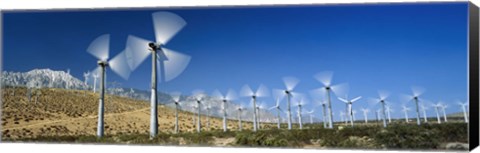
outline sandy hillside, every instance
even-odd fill
[[[14,97],[12,88],[3,90],[1,122],[2,128],[2,139],[10,139],[41,136],[64,135],[96,135],[98,103],[98,93],[88,92],[77,90],[49,89],[41,89],[41,94],[35,103],[35,96],[32,96],[31,102],[28,101],[25,88],[16,88]],[[123,133],[141,133],[146,134],[149,130],[149,104],[145,102],[135,100],[121,97],[107,95],[105,105],[105,134],[109,135]],[[173,132],[174,128],[174,110],[163,106],[159,106],[159,131],[166,132]],[[179,120],[180,132],[187,131],[194,131],[195,127],[193,123],[192,114],[188,112],[179,112]],[[210,118],[210,128],[222,129],[220,118]],[[238,130],[238,121],[234,120],[229,120],[228,124],[229,130]],[[206,116],[201,116],[202,130],[210,130],[206,128]],[[244,129],[250,129],[253,125],[243,122]]]

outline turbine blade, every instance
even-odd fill
[[[217,99],[220,100],[226,99],[224,97],[219,90],[216,89],[212,94],[212,97]]]
[[[229,89],[225,98],[230,101],[237,99],[236,98],[236,94],[234,90],[233,89]]]
[[[186,23],[184,19],[177,15],[169,12],[156,12],[152,14],[153,21],[155,33],[156,41],[161,43],[165,45],[166,44],[167,44],[170,39],[186,25]]]
[[[253,96],[255,94],[252,89],[251,89],[249,85],[244,85],[241,90],[240,92],[241,96]]]
[[[360,95],[359,97],[357,97],[351,100],[352,103],[362,98]]]
[[[108,63],[112,70],[113,71],[124,79],[127,80],[128,80],[131,71],[130,71],[125,53],[125,51],[123,51],[117,55],[113,58]]]
[[[297,78],[293,77],[285,77],[284,76],[283,81],[285,85],[287,90],[290,91],[294,89],[297,85],[299,82],[299,81]]]
[[[170,95],[175,102],[179,102],[181,94],[180,92],[171,92]]]
[[[286,94],[284,90],[277,89],[273,89],[272,92],[272,96],[278,100],[276,101],[280,101],[284,99],[282,98],[285,98]]]
[[[164,81],[167,82],[175,78],[179,75],[185,70],[189,63],[191,59],[191,57],[187,55],[171,50],[167,48],[162,48],[162,50],[165,55],[167,59],[168,60],[159,61],[160,65],[162,61],[164,65],[164,70],[159,70],[159,72],[163,72],[165,76]],[[162,67],[157,67],[160,68]]]
[[[412,89],[413,96],[416,97],[417,97],[423,94],[425,90],[424,88],[418,86],[414,86],[410,89]]]
[[[261,84],[257,90],[255,94],[257,97],[265,97],[269,96],[268,89],[265,85]]]
[[[348,103],[348,100],[344,99],[340,97],[337,97],[339,100],[345,103]]]
[[[313,77],[316,79],[320,82],[325,86],[330,86],[331,84],[331,80],[333,76],[333,72],[329,71],[326,71],[318,73]]]
[[[319,88],[312,90],[309,92],[311,97],[317,101],[324,101],[326,100],[325,96],[326,96],[327,91],[326,89],[322,87],[323,88]]]
[[[146,60],[146,59],[151,53],[148,43],[152,42],[132,35],[129,35],[127,39],[127,44],[126,54],[130,68],[131,70],[135,70],[142,62]]]
[[[339,84],[337,85],[331,86],[331,89],[335,95],[339,96],[340,95],[347,95],[349,86],[347,83],[341,83],[343,84]]]
[[[383,90],[379,90],[378,93],[381,100],[386,100],[384,99],[388,98],[389,94],[388,92]]]
[[[105,34],[98,37],[93,41],[91,43],[87,49],[87,52],[94,56],[98,59],[104,61],[106,61],[109,57],[109,48],[110,36],[109,34]]]

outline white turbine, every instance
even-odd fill
[[[280,107],[280,101],[278,97],[276,99],[276,105],[268,109],[270,110],[276,108],[277,112],[277,127],[278,129],[282,128],[279,126],[281,125],[280,120],[281,116],[280,115],[281,113],[280,112],[282,111]]]
[[[308,115],[309,113],[310,120],[310,124],[313,124],[313,118],[314,114],[313,114],[315,110],[313,108],[312,110],[307,112]]]
[[[93,92],[96,93],[97,80],[99,76],[98,74],[94,73],[92,73],[92,76],[94,80],[93,85]]]
[[[457,104],[461,106],[463,112],[464,118],[465,123],[468,123],[468,117],[466,109],[466,107],[468,104],[468,102],[464,103],[458,102],[459,103]]]
[[[408,112],[408,111],[412,110],[404,105],[402,105],[402,111],[403,111],[405,115],[405,119],[406,123],[409,123]]]
[[[415,87],[415,86],[411,88],[412,90],[412,95],[407,95],[403,96],[406,97],[406,101],[412,101],[412,99],[415,103],[416,109],[416,113],[417,125],[420,125],[421,123],[420,119],[419,104],[420,99],[419,96],[423,94],[424,90],[424,89],[420,87]]]
[[[101,78],[101,89],[99,103],[98,121],[97,130],[97,137],[103,137],[104,133],[104,124],[103,120],[104,116],[104,100],[106,72],[106,67],[109,66],[111,70],[123,78],[123,79],[127,80],[131,72],[126,61],[128,61],[124,50],[109,61],[109,49],[110,35],[106,34],[98,37],[93,41],[87,49],[87,52],[96,57],[98,60],[97,64],[100,65],[92,72],[95,74],[100,74]]]
[[[87,89],[88,89],[88,84],[87,84],[89,76],[91,75],[90,72],[91,71],[86,71],[88,72],[83,73],[84,79],[84,83]]]
[[[285,87],[285,89],[277,89],[273,90],[274,97],[275,97],[279,98],[280,102],[284,97],[286,97],[287,105],[286,109],[287,117],[287,122],[288,130],[291,130],[292,126],[292,122],[291,103],[291,99],[293,96],[294,98],[296,93],[293,92],[293,91],[297,85],[298,85],[299,81],[297,78],[289,76],[290,77],[283,77],[282,79],[284,83]]]
[[[152,59],[151,93],[150,103],[151,107],[150,126],[150,138],[152,138],[158,133],[157,90],[157,67],[158,67],[160,82],[166,82],[175,78],[183,72],[187,66],[191,58],[190,56],[174,51],[164,47],[169,41],[178,32],[187,24],[184,19],[177,15],[169,12],[156,12],[152,13],[153,25],[155,33],[155,37],[156,41],[150,41],[134,36],[129,35],[127,41],[127,55],[130,69],[134,70],[151,55]]]
[[[448,108],[448,105],[444,104],[442,104],[441,107],[443,114],[445,123],[446,122],[448,122],[446,113],[445,109]]]
[[[237,108],[238,112],[238,119],[237,117],[238,121],[239,131],[242,131],[243,127],[242,124],[242,115],[245,108],[245,107],[242,102]]]
[[[257,125],[257,129],[260,129],[262,120],[261,115],[262,113],[260,112],[266,108],[266,106],[264,102],[260,102],[257,106],[256,108],[258,113],[258,118],[257,122],[258,121]]]
[[[427,107],[422,103],[420,105],[421,110],[422,109],[424,121],[426,124],[428,122],[426,112],[426,110],[429,108]]]
[[[368,123],[368,115],[367,115],[369,111],[369,109],[367,109],[361,108],[361,112],[362,111],[364,115],[365,123]]]
[[[352,110],[352,115],[353,113],[352,117],[353,115],[353,121],[352,122],[356,121],[356,115],[357,111],[356,110]]]
[[[261,97],[265,97],[268,96],[268,90],[264,85],[260,85],[256,92],[253,91],[248,85],[244,85],[241,90],[241,95],[247,97],[251,97],[252,99],[251,104],[252,102],[253,114],[253,131],[257,131],[257,126],[258,128],[257,121],[257,109],[256,102],[257,98]]]
[[[223,123],[223,129],[225,133],[227,130],[227,103],[230,102],[235,99],[235,92],[231,89],[229,89],[227,93],[224,96],[220,91],[216,90],[214,91],[212,95],[217,99],[222,101],[222,105]]]
[[[378,91],[379,97],[380,98],[374,98],[373,97],[372,102],[377,103],[381,103],[382,108],[382,112],[383,126],[386,127],[387,127],[386,116],[386,99],[389,95],[389,93],[385,91]]]
[[[317,73],[314,77],[320,82],[324,85],[323,87],[315,90],[312,92],[316,92],[321,95],[327,95],[325,96],[328,103],[329,120],[329,124],[328,128],[332,129],[333,127],[333,113],[331,99],[330,91],[331,93],[332,91],[336,94],[334,95],[344,95],[343,93],[344,91],[343,90],[349,85],[345,84],[331,85],[332,75],[333,77],[333,72],[327,71],[325,72]]]
[[[295,100],[294,105],[296,105],[298,109],[297,110],[298,119],[299,129],[303,129],[302,114],[302,107],[307,104],[308,104],[307,100],[302,96],[298,96],[300,97],[296,97]]]
[[[353,127],[354,126],[354,122],[353,111],[352,104],[356,101],[362,98],[361,97],[360,95],[359,97],[353,98],[355,99],[347,100],[348,98],[346,97],[345,99],[338,97],[339,100],[343,102],[347,105],[346,110],[347,108],[346,115],[347,113],[350,117],[351,126]]]
[[[179,92],[174,92],[170,93],[170,94],[175,105],[175,124],[174,131],[175,133],[179,133],[178,116],[178,111],[181,107],[180,103],[180,99],[181,93]]]
[[[199,90],[195,90],[192,92],[194,97],[195,97],[196,106],[198,111],[197,114],[198,115],[197,122],[197,132],[201,132],[201,108],[202,102],[206,96],[203,91]]]
[[[386,109],[388,117],[388,122],[391,123],[391,114],[393,111],[393,109],[389,106],[387,105]]]
[[[344,111],[340,111],[340,114],[339,114],[342,122],[346,122],[344,123],[347,124],[347,120],[345,119],[346,117],[344,119],[345,114],[346,115]]]
[[[434,107],[435,107],[435,109],[437,117],[437,121],[440,125],[441,121],[439,111],[440,106],[441,108],[441,102],[440,102],[436,104],[431,105]]]

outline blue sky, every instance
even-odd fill
[[[198,8],[169,9],[103,10],[32,12],[8,12],[3,15],[4,47],[4,71],[27,71],[37,68],[50,68],[56,70],[71,69],[71,73],[78,78],[83,78],[82,73],[95,68],[97,59],[86,52],[88,45],[98,36],[107,33],[112,35],[110,55],[115,55],[124,49],[127,36],[133,35],[152,40],[154,36],[151,13],[158,11],[170,11],[184,18],[187,24],[166,46],[171,49],[190,55],[192,59],[188,67],[180,76],[169,82],[159,85],[160,91],[179,91],[189,95],[193,89],[202,89],[210,94],[215,88],[225,92],[229,87],[237,91],[246,83],[256,88],[260,83],[270,88],[283,88],[282,77],[293,76],[301,80],[296,90],[305,93],[322,85],[312,77],[317,73],[326,70],[334,72],[333,83],[349,83],[349,96],[364,96],[353,108],[359,111],[359,107],[378,108],[366,102],[369,97],[377,97],[377,89],[386,90],[391,93],[390,100],[395,107],[394,117],[404,117],[399,107],[402,103],[397,94],[409,94],[411,86],[420,86],[426,89],[423,98],[436,102],[441,100],[450,105],[446,113],[459,112],[461,108],[455,104],[456,100],[466,101],[467,89],[467,2],[441,3],[346,5],[292,6],[270,7]],[[133,72],[127,82],[110,71],[108,73],[108,81],[119,81],[125,87],[148,90],[150,85],[150,63],[149,59]],[[345,105],[334,98],[333,103],[335,114],[344,109]],[[273,99],[268,97],[260,99],[273,106]],[[434,111],[430,108],[428,114],[433,117]],[[240,98],[245,104],[249,98]],[[358,112],[357,118],[364,117]],[[413,108],[411,101],[408,106]],[[371,113],[370,118],[375,116]]]

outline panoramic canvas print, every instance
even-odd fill
[[[3,52],[1,79],[1,142],[39,143],[124,144],[174,146],[249,147],[335,149],[410,150],[469,150],[468,127],[469,117],[467,97],[468,19],[468,2],[445,3],[311,5],[163,8],[14,11],[2,12]]]

